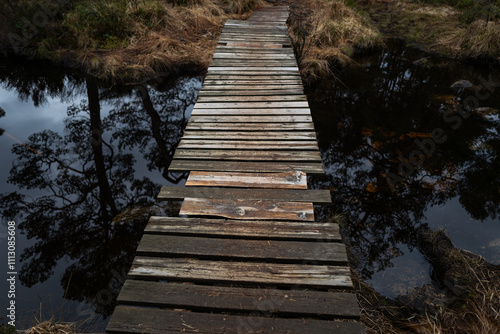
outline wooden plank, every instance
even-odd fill
[[[190,122],[207,123],[215,122],[220,123],[239,123],[237,122],[246,123],[295,123],[295,122],[299,123],[312,122],[312,118],[310,115],[304,116],[297,116],[293,115],[287,116],[233,116],[230,115],[226,116],[191,116]]]
[[[286,88],[271,90],[267,90],[255,89],[256,87],[252,85],[252,90],[248,89],[248,86],[235,87],[233,86],[219,86],[218,90],[212,89],[205,89],[199,92],[198,95],[199,97],[212,96],[242,96],[257,95],[261,96],[276,95],[303,95],[304,91],[300,88]]]
[[[215,103],[238,102],[236,103],[245,102],[251,102],[274,101],[272,102],[281,101],[303,101],[307,103],[307,97],[304,95],[282,95],[260,96],[244,96],[234,95],[232,96],[199,96],[197,104],[202,103],[207,103],[211,102]]]
[[[338,224],[333,223],[315,222],[277,221],[257,221],[196,218],[161,217],[151,216],[144,232],[146,233],[174,235],[186,235],[210,237],[238,238],[264,240],[300,240],[342,242]]]
[[[284,61],[260,60],[233,60],[229,59],[223,60],[216,60],[211,61],[210,66],[213,67],[240,67],[238,68],[251,67],[257,68],[266,67],[275,67],[280,66],[284,67],[297,66],[296,62],[292,61]]]
[[[137,255],[161,257],[185,257],[203,259],[227,260],[231,259],[236,260],[250,259],[252,260],[293,263],[302,263],[306,261],[317,264],[347,264],[347,257],[345,247],[342,243],[299,241],[253,240],[214,238],[183,236],[164,235],[144,234],[137,249]]]
[[[296,61],[294,55],[290,54],[291,55],[283,54],[262,54],[248,53],[236,52],[230,53],[228,52],[220,53],[217,52],[213,54],[212,59],[252,59],[265,60],[284,59]]]
[[[298,202],[286,202],[236,199],[234,200],[212,199],[200,198],[185,198],[180,211],[179,215],[195,216],[214,216],[236,219],[281,220],[314,221],[314,211],[312,203]]]
[[[278,172],[292,170],[300,170],[312,175],[324,175],[325,173],[322,164],[318,162],[314,163],[308,162],[264,162],[232,161],[214,161],[192,160],[184,160],[173,160],[169,167],[169,172],[187,172],[196,170],[201,171],[220,171],[253,172]]]
[[[190,131],[193,130],[216,131],[264,131],[295,131],[314,130],[314,126],[313,123],[212,123],[208,123],[195,122],[187,124],[186,130]]]
[[[227,27],[222,29],[221,37],[242,37],[257,38],[262,37],[266,38],[268,37],[286,39],[284,38],[289,38],[286,31],[273,30],[263,31],[255,31],[248,29],[236,29]]]
[[[255,262],[233,262],[175,258],[161,258],[137,256],[134,261],[128,274],[130,278],[153,279],[172,281],[185,281],[209,283],[217,282],[257,284],[282,286],[328,288],[352,288],[352,283],[350,277],[350,271],[349,267],[326,265],[293,264]]]
[[[319,150],[317,143],[313,141],[251,141],[223,140],[225,141],[217,140],[198,140],[182,139],[177,148],[192,149],[227,149],[250,150]]]
[[[285,67],[277,66],[250,67],[247,68],[243,67],[219,66],[221,67],[209,67],[208,69],[208,73],[213,72],[218,72],[241,71],[263,71],[279,73],[280,72],[297,72],[299,71],[298,67],[294,66]]]
[[[221,37],[217,43],[226,43],[226,45],[241,45],[239,46],[248,45],[253,45],[251,46],[260,45],[276,45],[281,47],[284,45],[290,45],[291,43],[289,39],[283,38],[248,38],[240,37],[242,38]]]
[[[266,48],[264,47],[271,48],[282,48],[283,44],[262,43],[258,43],[256,42],[252,43],[238,42],[229,42],[224,44],[225,45],[239,47],[253,47]]]
[[[158,196],[158,200],[182,200],[186,198],[228,199],[243,198],[250,200],[271,200],[281,202],[304,202],[321,203],[328,204],[332,202],[329,190],[304,190],[282,189],[235,189],[211,187],[185,187],[163,186]]]
[[[254,73],[254,75],[244,75],[232,74],[234,75],[226,74],[207,74],[205,78],[205,82],[209,80],[227,81],[232,80],[237,80],[237,82],[230,82],[231,84],[239,82],[243,80],[247,80],[249,82],[253,82],[264,83],[268,82],[271,84],[277,84],[291,82],[298,85],[302,84],[300,76],[288,73],[281,75],[259,74]]]
[[[264,173],[222,172],[212,172],[194,171],[190,173],[185,185],[186,186],[226,187],[256,188],[281,189],[307,189],[307,178],[305,172],[293,171],[277,173]]]
[[[202,88],[204,91],[208,89],[215,90],[227,90],[229,89],[234,91],[241,90],[282,90],[299,90],[303,91],[302,85],[297,82],[289,81],[283,83],[279,83],[279,80],[264,82],[245,82],[241,80],[237,81],[227,81],[207,80],[204,84]]]
[[[211,116],[216,115],[224,116],[233,115],[260,115],[264,116],[269,115],[281,116],[290,115],[310,115],[310,110],[307,108],[284,108],[264,109],[260,108],[254,109],[209,109],[197,108],[195,107],[192,111],[192,116],[211,115]]]
[[[350,293],[292,290],[259,289],[232,287],[206,286],[135,280],[126,280],[117,301],[122,304],[178,309],[182,308],[195,311],[240,312],[265,311],[277,316],[305,316],[316,317],[320,315],[324,318],[337,318],[358,319],[360,313],[355,293]]]
[[[254,47],[244,47],[246,48],[219,45],[218,47],[217,45],[215,52],[219,53],[226,52],[244,52],[249,53],[270,54],[294,54],[292,49],[286,48],[278,48],[274,49]]]
[[[364,328],[359,322],[352,322],[325,320],[272,318],[237,315],[227,315],[156,309],[142,308],[134,306],[117,306],[111,318],[106,330],[109,333],[148,333],[161,334],[186,332],[211,334],[216,333],[263,333],[270,330],[274,333],[301,334],[306,333],[323,334],[327,333],[346,334],[365,334]]]
[[[242,151],[234,150],[207,150],[177,149],[174,155],[174,159],[185,159],[208,160],[233,160],[256,161],[312,161],[321,162],[321,157],[318,151],[304,151],[299,154],[295,151],[256,151],[240,150]]]
[[[230,108],[228,109],[237,108],[247,108],[245,109],[254,108],[309,108],[309,105],[307,101],[287,101],[283,102],[200,102],[196,103],[197,108],[217,109]]]
[[[316,133],[311,131],[297,132],[291,132],[287,131],[281,132],[272,132],[266,131],[260,132],[223,131],[225,132],[201,131],[185,131],[183,138],[188,139],[196,139],[213,140],[220,139],[225,140],[225,139],[248,140],[275,140],[273,139],[282,140],[316,140]]]

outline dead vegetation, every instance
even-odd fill
[[[78,333],[77,326],[73,323],[69,323],[57,322],[53,320],[50,320],[41,322],[25,331],[26,334],[73,334]]]
[[[454,1],[442,0],[422,0],[418,1],[404,0],[395,1],[383,0],[360,0],[356,3],[369,14],[379,28],[386,36],[402,38],[411,44],[417,45],[426,49],[459,59],[483,59],[494,60],[497,65],[500,61],[500,24],[498,10],[499,2],[495,0],[487,1],[476,1],[458,0]]]
[[[91,0],[89,1],[72,1],[68,7],[60,7],[58,14],[53,17],[50,23],[39,29],[29,39],[19,38],[14,40],[19,44],[14,49],[21,50],[26,56],[51,60],[57,63],[71,64],[99,78],[123,82],[132,82],[183,69],[198,71],[205,69],[209,63],[223,25],[227,19],[242,19],[248,17],[254,9],[265,4],[262,0],[116,0]],[[13,2],[1,5],[9,9],[9,19],[14,22],[24,22],[36,13],[36,0],[24,0],[23,7]],[[21,25],[12,24],[9,32],[21,37],[24,32]]]
[[[249,15],[252,10],[263,4],[260,0],[235,0],[220,2],[206,0],[186,1],[175,0],[167,3],[151,2],[146,5],[151,6],[155,3],[153,10],[142,10],[142,12],[152,12],[147,22],[139,20],[129,23],[130,37],[126,37],[120,42],[110,41],[114,43],[106,51],[107,45],[102,46],[97,45],[102,39],[95,40],[89,39],[79,46],[84,49],[77,54],[78,63],[83,64],[89,73],[101,77],[123,81],[136,80],[146,77],[153,77],[159,74],[172,72],[178,69],[189,69],[193,71],[201,71],[208,67],[224,22],[229,18],[243,18]],[[128,4],[126,16],[132,18],[137,17],[142,8],[138,4],[135,8]],[[90,34],[83,30],[82,37],[76,38],[81,42]],[[78,28],[78,24],[71,23],[65,22]],[[78,29],[73,32],[78,35]]]
[[[352,57],[355,52],[376,47],[383,45],[381,34],[373,25],[368,17],[348,6],[344,0],[323,1],[319,0],[308,0],[297,6],[292,6],[292,12],[290,26],[290,32],[303,77],[308,81],[329,73],[331,64],[343,65],[352,64]]]
[[[446,334],[459,333],[482,334],[500,334],[500,266],[491,265],[482,258],[468,252],[455,248],[449,239],[443,231],[422,231],[418,247],[432,265],[434,269],[434,284],[424,286],[394,300],[387,299],[374,291],[369,285],[355,278],[355,284],[359,297],[363,321],[367,327],[369,333],[375,333],[394,334],[399,333]]]

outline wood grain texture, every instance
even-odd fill
[[[189,122],[198,123],[308,123],[312,123],[312,117],[308,115],[303,115],[297,116],[293,115],[287,116],[263,116],[259,115],[253,116],[232,115],[208,116],[204,116],[192,115]]]
[[[197,122],[190,122],[186,127],[186,131],[200,130],[207,131],[314,131],[314,126],[312,122],[306,123],[268,123],[256,122],[240,123],[242,122],[234,123],[227,123],[209,122],[205,123]]]
[[[351,293],[291,290],[260,289],[208,286],[134,280],[126,280],[118,299],[118,303],[132,305],[141,305],[166,308],[194,310],[195,311],[242,312],[263,311],[268,312],[275,316],[306,316],[315,317],[320,314],[323,318],[338,318],[359,319],[359,308],[357,302],[356,295]]]
[[[268,116],[272,115],[275,116],[305,115],[306,116],[310,115],[310,110],[307,108],[272,108],[274,109],[266,108],[242,109],[207,109],[199,108],[195,107],[192,112],[192,116],[214,115],[221,116],[227,116],[231,115],[236,116],[236,115],[243,116],[255,115]]]
[[[189,216],[197,215],[198,216],[212,216],[223,217],[233,219],[242,219],[246,220],[250,219],[265,220],[286,220],[309,221],[314,221],[314,211],[312,203],[302,202],[283,202],[268,200],[257,200],[235,199],[234,200],[198,198],[185,198],[179,214]]]
[[[278,141],[280,140],[272,141],[253,141],[249,140],[245,141],[231,140],[200,140],[182,139],[177,148],[206,149],[228,149],[251,150],[319,150],[316,141]]]
[[[307,101],[291,101],[271,102],[273,101],[265,102],[254,102],[250,101],[248,102],[199,102],[196,104],[198,108],[216,109],[233,108],[241,108],[245,109],[252,108],[309,108],[309,105]]]
[[[226,187],[255,188],[264,188],[271,189],[275,188],[282,189],[307,189],[307,180],[305,172],[295,171],[276,173],[264,173],[220,172],[212,172],[194,171],[190,173],[185,185],[186,186]]]
[[[227,131],[216,132],[210,131],[194,131],[185,131],[183,138],[186,139],[221,140],[316,140],[316,136],[315,132],[309,131],[294,132],[286,131],[276,131],[272,132],[266,131],[257,132]]]
[[[271,221],[213,219],[203,218],[193,218],[163,217],[151,216],[145,229],[145,233],[153,234],[172,235],[185,235],[211,237],[238,238],[249,240],[299,240],[341,242],[341,238],[338,224],[326,222]]]
[[[248,188],[244,189],[238,188],[200,187],[193,187],[195,186],[185,187],[163,186],[158,196],[158,200],[182,200],[187,198],[229,199],[242,198],[248,200],[265,200],[283,202],[308,202],[322,204],[327,204],[331,203],[331,198],[329,190],[307,190],[285,189],[268,189]]]
[[[270,330],[274,333],[299,334],[307,333],[322,334],[328,333],[343,334],[365,334],[364,328],[359,322],[330,321],[326,320],[304,319],[269,318],[263,317],[214,314],[172,310],[150,309],[133,306],[117,306],[107,328],[108,333],[144,333],[161,334],[186,332],[211,334],[216,333],[264,333]]]
[[[185,257],[203,259],[230,260],[254,260],[270,262],[302,263],[306,261],[317,264],[347,264],[347,257],[344,245],[340,243],[299,241],[251,240],[214,238],[144,234],[137,250],[137,255],[161,257]]]
[[[308,287],[331,288],[342,288],[349,289],[353,287],[350,277],[350,271],[348,267],[328,265],[294,264],[277,263],[217,261],[176,258],[161,258],[137,256],[134,261],[128,274],[130,278],[153,279],[158,279],[170,281],[184,281],[209,283],[213,282],[242,283],[280,286],[285,287]]]
[[[321,162],[321,157],[318,151],[305,151],[298,153],[295,151],[256,151],[240,150],[242,151],[234,150],[201,150],[180,149],[180,148],[175,151],[174,159],[217,160],[264,161],[302,161]]]
[[[241,172],[279,172],[293,170],[300,170],[312,175],[324,175],[325,172],[321,163],[317,162],[313,163],[309,162],[266,162],[218,161],[186,160],[179,159],[181,160],[173,160],[169,167],[169,172],[187,172],[196,170],[201,171],[219,171],[228,172],[232,171]]]

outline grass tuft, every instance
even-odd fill
[[[303,76],[306,81],[312,81],[316,78],[330,74],[329,64],[336,64],[345,65],[353,62],[351,58],[355,51],[378,47],[383,45],[382,37],[378,30],[374,27],[369,18],[352,8],[350,3],[343,0],[322,1],[318,0],[309,0],[307,5],[302,5],[310,10],[292,17],[290,32]]]
[[[53,320],[49,320],[47,321],[41,322],[34,326],[28,329],[25,333],[28,334],[73,334],[78,333],[77,326],[73,323],[69,323],[57,322]]]

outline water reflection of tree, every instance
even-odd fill
[[[17,157],[9,175],[9,182],[27,190],[35,189],[45,195],[32,198],[19,192],[1,195],[0,202],[4,217],[21,216],[19,229],[36,242],[21,254],[20,280],[26,286],[30,287],[51,277],[59,260],[66,259],[71,263],[64,271],[61,281],[67,299],[90,302],[101,315],[108,316],[114,307],[108,298],[101,298],[97,292],[105,290],[112,293],[111,297],[116,297],[124,273],[128,270],[137,244],[149,214],[164,214],[169,207],[159,207],[154,204],[160,186],[147,178],[138,179],[134,177],[134,156],[123,149],[139,147],[145,154],[150,168],[161,168],[164,175],[182,130],[181,126],[185,120],[184,111],[194,97],[188,94],[177,107],[163,108],[176,93],[175,88],[163,94],[142,88],[142,98],[137,100],[126,95],[114,94],[99,88],[95,82],[87,78],[83,87],[74,84],[87,93],[87,99],[68,108],[68,117],[65,122],[65,135],[60,134],[48,129],[31,135],[26,144],[41,154],[36,154],[20,145],[14,145],[12,151]],[[106,101],[118,105],[107,117],[101,118],[101,96],[108,96]],[[37,87],[36,80],[27,83],[7,84],[8,87]],[[45,100],[46,85],[41,85],[35,104]],[[176,125],[164,125],[177,115],[182,120]],[[59,77],[59,81],[67,81],[68,77]],[[158,107],[158,112],[154,110],[153,103]]]
[[[370,278],[374,273],[392,265],[391,260],[400,255],[399,244],[405,244],[411,249],[418,247],[420,231],[429,229],[424,219],[426,208],[445,203],[448,199],[458,196],[463,206],[472,217],[479,220],[498,216],[500,204],[499,189],[500,146],[498,137],[499,123],[474,112],[458,129],[453,129],[442,119],[443,103],[439,98],[429,100],[427,96],[451,94],[442,83],[458,75],[445,67],[439,71],[411,65],[408,61],[390,54],[384,54],[380,60],[381,67],[369,69],[374,75],[371,80],[358,72],[348,73],[340,79],[350,88],[334,87],[329,83],[315,90],[312,103],[324,164],[329,171],[326,177],[312,179],[313,187],[332,189],[333,206],[318,209],[318,218],[326,218],[335,212],[343,214],[348,227],[344,231],[353,251],[359,262],[359,271],[364,278]],[[405,178],[402,185],[392,192],[385,177],[389,171],[397,174],[401,159],[407,160],[411,152],[418,148],[414,140],[424,141],[435,128],[444,128],[449,140],[437,145],[433,155],[423,160],[422,167]],[[455,108],[454,102],[449,102],[448,108]],[[480,149],[474,148],[476,142],[480,142]],[[325,109],[325,102],[331,109]]]

